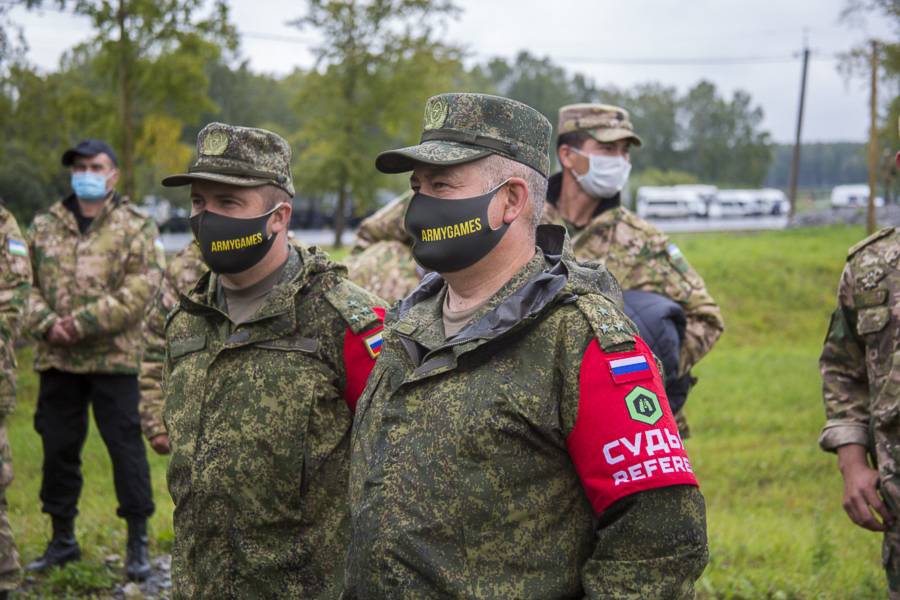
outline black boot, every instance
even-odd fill
[[[145,518],[129,518],[127,522],[128,530],[128,535],[126,551],[126,574],[129,580],[136,581],[144,581],[151,575],[151,568],[148,556],[147,522]]]
[[[79,560],[81,556],[80,548],[74,533],[74,519],[52,516],[53,536],[43,555],[27,565],[25,569],[29,571],[43,571],[54,566],[62,566],[69,562]]]

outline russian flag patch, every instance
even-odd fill
[[[377,357],[381,350],[383,341],[382,336],[382,332],[380,329],[379,331],[363,339],[363,341],[369,354],[373,359]]]
[[[609,361],[610,370],[615,383],[623,383],[650,378],[653,375],[647,359],[642,353],[637,355],[614,359]]]
[[[22,241],[11,238],[8,241],[8,250],[10,254],[22,256],[28,256],[27,246]]]

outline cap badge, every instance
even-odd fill
[[[424,130],[438,129],[444,125],[448,112],[448,104],[443,98],[435,98],[430,101],[425,110]]]
[[[227,149],[229,141],[228,135],[223,130],[213,130],[203,139],[201,150],[204,155],[217,156],[223,154]]]

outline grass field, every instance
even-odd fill
[[[840,507],[841,485],[834,458],[819,451],[815,441],[823,421],[817,359],[847,247],[864,236],[861,228],[838,227],[821,229],[751,234],[703,234],[675,236],[675,240],[703,277],[724,311],[727,331],[715,349],[695,371],[701,381],[690,397],[687,411],[694,432],[688,448],[702,484],[708,505],[711,563],[699,585],[700,598],[845,599],[884,598],[885,586],[880,564],[880,537],[853,526]],[[76,569],[70,568],[38,582],[33,593],[72,597],[109,586],[116,576],[102,564],[108,554],[124,554],[124,525],[114,515],[116,505],[105,450],[94,427],[84,452],[85,484],[78,529],[86,560]],[[25,561],[41,552],[49,534],[49,522],[40,514],[38,498],[41,445],[31,426],[37,388],[27,350],[22,354],[20,407],[9,424],[18,478],[9,493],[13,526]],[[153,456],[151,464],[158,511],[151,522],[154,551],[167,551],[171,544],[171,504],[165,488],[165,460]]]

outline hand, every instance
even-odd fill
[[[155,452],[160,455],[166,455],[170,454],[171,450],[169,442],[169,438],[167,434],[160,434],[150,438],[150,445]]]
[[[844,497],[842,503],[844,509],[852,521],[859,526],[872,531],[882,532],[894,523],[895,518],[888,510],[880,496],[877,487],[880,474],[869,466],[866,460],[866,452],[864,447],[858,444],[849,444],[838,448],[839,465],[844,481]],[[875,515],[881,516],[880,521]]]
[[[62,319],[58,319],[52,326],[46,335],[46,339],[50,344],[55,345],[67,346],[73,344],[75,340],[73,338],[69,333],[64,324]]]
[[[73,316],[67,316],[60,320],[62,325],[72,342],[73,343],[77,342],[79,336],[78,331],[75,324],[75,320]]]

